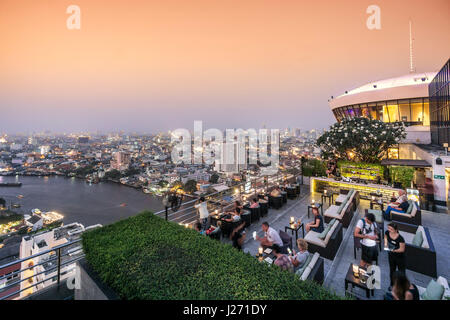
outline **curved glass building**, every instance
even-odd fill
[[[365,117],[380,120],[386,122],[392,122],[403,121],[407,126],[408,139],[412,142],[425,143],[430,143],[431,139],[430,134],[430,115],[428,86],[435,76],[437,72],[421,73],[411,74],[400,77],[377,81],[372,82],[352,90],[347,91],[343,94],[330,100],[330,106],[337,120],[340,121],[346,118],[359,117]]]

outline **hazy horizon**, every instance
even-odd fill
[[[409,74],[409,19],[413,22],[415,64],[417,72],[438,71],[450,56],[450,0],[429,0],[370,1],[360,0],[275,1],[269,0],[215,1],[197,0],[135,1],[77,0],[66,1],[22,0],[1,0],[0,5],[0,36],[2,40],[0,55],[0,107],[2,122],[0,132],[13,133],[51,130],[55,132],[73,132],[94,131],[157,132],[180,128],[192,129],[195,120],[202,120],[206,128],[260,128],[265,124],[267,128],[300,128],[304,130],[326,128],[335,121],[327,101],[331,97],[372,81]],[[66,8],[73,3],[81,8],[81,30],[68,30]],[[381,8],[381,30],[368,30],[366,8],[374,3]]]

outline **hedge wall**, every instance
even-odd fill
[[[138,215],[101,228],[90,231],[83,234],[83,245],[87,260],[103,281],[113,289],[122,299],[187,299],[191,300],[206,299],[301,299],[341,299],[318,284],[308,281],[299,281],[298,276],[281,270],[276,266],[270,266],[245,253],[240,252],[228,245],[199,234],[194,230],[185,228],[177,224],[165,221],[149,212],[143,212]]]

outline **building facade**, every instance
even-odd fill
[[[430,129],[432,142],[438,145],[442,145],[446,143],[450,145],[450,89],[449,85],[450,81],[450,58],[433,79],[429,85],[430,116],[431,122]]]
[[[396,122],[401,121],[405,123],[407,136],[397,147],[389,151],[389,159],[425,161],[428,165],[424,167],[417,166],[416,177],[418,173],[433,180],[435,204],[445,207],[449,201],[450,175],[450,157],[443,147],[443,143],[449,143],[450,132],[449,127],[449,62],[438,72],[417,73],[395,78],[373,82],[352,90],[347,91],[342,95],[329,100],[330,108],[338,121],[355,117],[365,117],[386,122]]]
[[[330,100],[330,106],[337,120],[340,121],[347,118],[358,117],[365,117],[378,120],[385,122],[392,122],[403,121],[406,126],[407,137],[405,142],[412,143],[428,144],[431,143],[430,125],[430,112],[428,90],[429,85],[436,74],[435,72],[411,74],[405,76],[378,81],[373,82],[352,90],[344,92],[344,94]]]

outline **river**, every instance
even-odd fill
[[[144,210],[158,211],[163,209],[160,199],[148,194],[144,194],[141,190],[109,182],[90,185],[83,180],[58,176],[45,177],[9,176],[0,176],[0,182],[22,182],[22,187],[0,187],[0,196],[6,200],[8,205],[12,202],[20,204],[21,208],[14,210],[20,213],[30,213],[31,209],[38,208],[42,211],[56,211],[64,216],[64,224],[79,222],[86,226],[99,223],[105,225],[136,214]],[[18,195],[24,195],[19,200]]]

